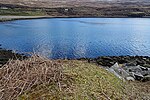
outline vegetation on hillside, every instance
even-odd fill
[[[0,11],[0,15],[10,15],[23,16],[42,16],[43,15],[44,16],[45,15],[44,11],[40,10],[32,9],[24,9],[16,8],[10,9],[12,8],[2,9],[1,7]]]
[[[128,85],[124,82],[102,68],[93,64],[88,63],[83,61],[71,60],[50,60],[46,58],[40,57],[35,55],[30,58],[26,59],[22,61],[18,60],[11,60],[1,68],[0,69],[0,99],[5,100],[15,99],[22,100],[36,100],[34,99],[41,100],[41,99],[48,100],[46,99],[53,100],[60,100],[60,99],[64,100],[68,99],[69,100],[108,100],[133,99],[137,99],[141,100],[143,98],[148,98],[150,97],[149,92],[150,92],[149,85],[147,85],[147,89],[143,90],[145,91],[141,91],[142,93],[138,92],[136,92],[140,90],[140,88],[134,88],[135,85],[133,85],[129,83]]]

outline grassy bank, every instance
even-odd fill
[[[9,8],[3,9],[5,8],[0,8],[0,16],[1,14],[0,18],[0,22],[9,21],[21,19],[28,19],[43,18],[47,18],[47,16],[45,12],[41,10],[37,9],[22,8]]]
[[[0,8],[0,15],[2,16],[6,15],[11,16],[11,15],[22,16],[44,16],[46,13],[44,11],[36,9],[20,8],[9,8],[3,9],[5,8]]]
[[[46,98],[51,100],[68,99],[84,100],[91,99],[106,98],[104,99],[111,98],[121,98],[122,94],[121,80],[120,80],[113,75],[102,69],[94,65],[83,62],[72,60],[73,61],[63,60],[59,60],[53,61],[43,58],[35,56],[31,58],[23,61],[11,61],[0,70],[0,74],[1,84],[2,85],[1,90],[3,90],[0,94],[3,94],[3,98],[4,98],[8,99],[9,97],[12,98],[12,97],[21,99],[26,100],[28,99],[33,100],[39,98]],[[6,77],[10,77],[8,81]]]
[[[64,100],[68,99],[69,100],[106,100],[135,99],[141,100],[143,98],[150,98],[149,90],[149,85],[145,85],[148,87],[143,90],[141,88],[137,88],[142,84],[136,84],[136,85],[129,83],[127,84],[119,79],[117,77],[96,65],[88,63],[84,61],[70,60],[49,60],[49,59],[37,56],[33,56],[30,58],[22,61],[18,60],[11,60],[0,69],[0,99],[5,100],[13,99],[26,100],[33,100],[37,99],[42,100],[40,99],[49,100],[60,100],[60,99]],[[142,92],[137,92],[140,91]]]

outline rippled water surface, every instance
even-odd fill
[[[2,44],[2,48],[10,49],[19,52],[38,52],[38,53],[51,58],[73,58],[88,57],[107,56],[130,55],[137,55],[150,56],[150,19],[146,18],[56,18],[52,19],[42,19],[26,20],[22,20],[7,22],[0,23],[0,44]]]

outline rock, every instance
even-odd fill
[[[141,71],[148,71],[148,68],[142,66],[138,66],[143,70]]]
[[[102,65],[106,69],[107,66],[108,68],[108,70],[118,77],[122,79],[131,80],[133,81],[136,80],[142,81],[144,78],[145,76],[146,78],[145,80],[149,80],[147,79],[148,75],[150,75],[150,57],[146,56],[108,56],[106,57],[99,57],[94,59],[90,59],[89,63],[90,62],[93,62],[99,64],[97,65]],[[118,63],[115,63],[116,62]],[[119,65],[120,64],[122,65]]]
[[[135,62],[129,62],[131,63],[127,63],[126,66],[136,66],[138,64]]]
[[[140,73],[144,76],[150,75],[150,72],[148,71],[143,71]]]
[[[145,64],[142,66],[149,68],[150,68],[150,64]]]
[[[107,60],[111,61],[114,60],[110,57],[104,57],[106,56],[100,58],[104,59],[102,60]]]
[[[142,74],[138,73],[134,73],[134,76],[135,80],[141,81],[145,78],[144,77]]]
[[[111,68],[119,75],[123,78],[125,79],[125,78],[129,76],[129,73],[124,70],[123,68],[118,65],[118,63],[115,63]]]
[[[147,63],[145,62],[144,59],[140,60],[136,60],[136,61],[138,65],[143,65]]]
[[[117,73],[116,72],[114,69],[110,68],[108,69],[107,70],[112,73],[116,76],[121,79],[124,79]]]
[[[150,75],[148,75],[144,77],[143,81],[150,81]]]
[[[134,81],[136,80],[132,77],[130,76],[125,78],[127,79],[126,80],[130,81]]]
[[[142,68],[141,70],[140,66],[127,66],[123,67],[124,69],[125,70],[129,73],[134,72],[134,73],[138,73],[142,72]]]
[[[117,62],[110,68],[114,69],[118,69],[119,68],[119,64]]]

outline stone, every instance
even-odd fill
[[[117,73],[116,73],[114,69],[110,68],[108,69],[107,70],[112,73],[116,76],[121,79],[124,79]]]
[[[136,61],[138,65],[143,65],[147,63],[145,62],[144,59],[140,60],[138,60]]]
[[[130,76],[125,78],[127,79],[126,80],[130,81],[134,81],[136,80],[132,77]]]
[[[148,71],[148,68],[142,66],[138,66],[143,70],[141,71]]]
[[[150,81],[150,75],[148,75],[144,77],[143,81]]]
[[[119,68],[119,64],[117,62],[110,68],[114,69],[118,69]]]
[[[141,70],[140,66],[126,66],[125,70],[127,70],[129,72],[139,73],[142,72],[142,68]]]
[[[138,64],[135,62],[129,62],[131,63],[126,63],[126,66],[136,66]]]
[[[140,73],[134,73],[134,76],[135,80],[142,81],[144,78],[144,76]]]
[[[123,68],[118,65],[118,63],[115,63],[111,68],[120,76],[123,78],[125,78],[129,76],[129,73],[124,70]]]
[[[150,64],[145,64],[142,66],[149,68],[150,68]]]

